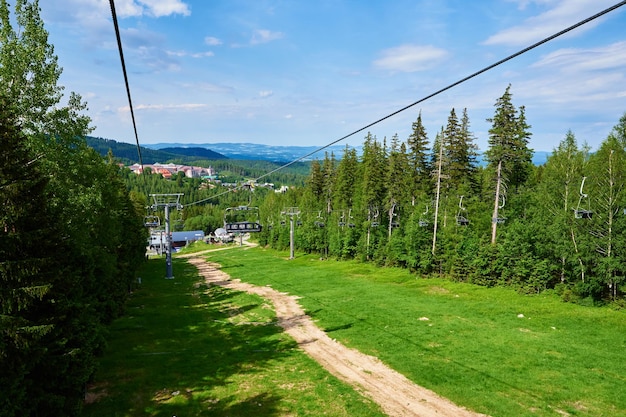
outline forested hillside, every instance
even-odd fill
[[[609,301],[623,304],[623,285],[626,272],[626,115],[622,117],[597,151],[591,154],[587,146],[578,143],[573,132],[565,132],[562,140],[543,166],[531,164],[532,150],[527,147],[532,131],[523,106],[514,106],[510,85],[496,103],[484,167],[476,163],[477,151],[466,110],[459,116],[453,108],[446,123],[435,135],[432,148],[419,114],[413,125],[412,134],[404,141],[394,135],[387,144],[368,133],[363,146],[363,155],[359,158],[354,150],[347,147],[340,162],[328,154],[322,162],[314,162],[305,188],[288,195],[270,195],[258,205],[267,226],[260,235],[260,243],[283,249],[289,247],[289,217],[282,215],[286,207],[298,207],[294,242],[297,250],[343,259],[355,258],[381,265],[403,266],[421,275],[441,275],[453,280],[489,286],[511,286],[529,294],[555,289],[564,299],[591,304]]]
[[[140,150],[143,163],[147,164],[160,163],[167,163],[171,161],[176,161],[182,163],[191,163],[197,160],[214,160],[229,159],[223,155],[204,148],[179,148],[175,147],[156,150],[140,146]],[[119,142],[113,140],[86,136],[87,145],[91,147],[105,158],[110,151],[116,159],[125,164],[130,165],[134,163],[139,163],[139,154],[136,146],[131,144]]]
[[[0,416],[78,416],[82,407],[86,384],[92,377],[97,366],[96,356],[104,350],[106,325],[122,313],[137,269],[144,259],[146,233],[143,224],[143,206],[138,207],[120,178],[118,164],[107,162],[80,138],[90,132],[90,119],[84,114],[86,106],[79,95],[72,93],[63,104],[62,86],[57,84],[61,72],[39,15],[37,3],[18,2],[13,17],[6,2],[0,2],[0,186],[0,380]]]

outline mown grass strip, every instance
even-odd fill
[[[376,356],[417,383],[471,409],[497,417],[522,416],[611,416],[626,415],[626,362],[620,359],[626,351],[626,312],[567,304],[550,294],[534,296],[522,295],[508,289],[481,287],[438,279],[419,279],[405,270],[377,267],[356,262],[321,261],[315,256],[300,256],[288,261],[288,254],[265,249],[233,250],[207,254],[208,259],[223,265],[222,269],[233,277],[258,285],[271,285],[274,289],[303,297],[300,302],[307,312],[334,338],[365,353]]]
[[[184,416],[383,416],[378,407],[329,374],[297,348],[296,344],[276,324],[275,314],[265,300],[249,294],[203,285],[194,267],[179,259],[174,260],[174,280],[164,280],[165,267],[163,258],[148,261],[141,275],[143,284],[133,293],[126,315],[111,325],[108,346],[93,384],[89,388],[89,401],[84,410],[84,416],[157,416],[161,417]]]

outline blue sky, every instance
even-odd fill
[[[193,143],[242,142],[282,145],[323,146],[428,95],[527,46],[617,3],[617,0],[319,0],[115,0],[140,143],[176,142]],[[486,150],[489,124],[485,119],[493,116],[495,103],[510,83],[514,106],[525,105],[527,118],[532,127],[531,149],[551,151],[571,129],[579,143],[587,142],[595,150],[626,110],[626,6],[368,129],[379,140],[397,135],[405,141],[420,110],[431,141],[446,122],[452,107],[459,115],[466,107],[478,148]],[[108,0],[39,0],[43,18],[63,70],[61,84],[86,99],[97,136],[130,143],[135,141]],[[366,131],[341,142],[352,145],[362,144]]]

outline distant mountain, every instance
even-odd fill
[[[323,160],[325,152],[334,153],[337,160],[342,157],[346,145],[337,145],[326,148],[322,151],[309,155],[319,149],[319,146],[280,146],[246,143],[213,143],[195,144],[173,143],[158,143],[156,144],[147,144],[146,147],[153,149],[163,150],[185,148],[190,149],[195,147],[208,148],[225,156],[231,159],[246,160],[262,160],[274,162],[288,162],[310,155],[301,160],[308,161],[317,159]],[[359,146],[356,151],[360,150]]]
[[[246,160],[262,160],[274,162],[289,162],[298,159],[315,151],[320,148],[317,146],[281,146],[246,143],[214,143],[208,144],[158,143],[156,144],[148,144],[144,146],[154,149],[166,150],[173,149],[182,149],[209,148],[214,151],[226,156],[231,159]],[[303,159],[303,161],[309,161],[317,159],[323,160],[325,152],[334,153],[336,159],[341,159],[346,145],[334,145]],[[546,161],[551,152],[539,151],[535,151],[532,160],[535,165],[543,165]],[[481,152],[478,157],[478,161],[481,166],[485,164]],[[358,146],[356,152],[360,154],[362,147]]]
[[[171,154],[189,156],[187,157],[192,157],[195,159],[216,160],[223,159],[229,159],[225,155],[203,147],[169,147],[160,149],[161,152],[166,152]]]
[[[173,147],[169,149],[152,149],[144,146],[140,146],[143,164],[152,164],[157,162],[164,163],[174,160],[178,160],[187,163],[197,160],[214,160],[229,159],[221,154],[202,147],[180,148]],[[111,149],[114,157],[127,164],[138,163],[139,159],[136,145],[126,143],[118,142],[114,140],[87,136],[86,141],[87,145],[93,148],[103,156],[106,156]]]

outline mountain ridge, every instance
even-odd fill
[[[342,158],[346,145],[336,145],[327,147],[317,152],[321,148],[317,146],[271,145],[248,143],[235,143],[227,142],[205,143],[161,142],[153,144],[147,144],[140,146],[143,162],[148,164],[158,162],[177,160],[187,163],[199,160],[221,160],[226,159],[256,161],[265,161],[277,163],[288,163],[296,160],[304,162],[323,159],[326,153],[332,153],[338,161]],[[104,138],[86,137],[87,144],[98,151],[101,155],[106,156],[109,149],[113,150],[113,155],[120,160],[133,163],[138,162],[137,149],[135,145]],[[536,165],[544,164],[551,152],[537,151],[533,153],[532,162]],[[484,165],[483,153],[479,153],[478,158],[479,165]],[[356,146],[357,153],[361,154],[362,146]]]
[[[192,144],[175,142],[175,143],[163,143],[148,144],[144,146],[154,149],[165,149],[169,147],[183,148],[190,147],[207,147],[226,156],[231,159],[254,160],[266,160],[274,162],[287,162],[302,158],[303,161],[309,161],[317,159],[323,159],[325,152],[334,153],[336,159],[341,159],[345,145],[336,145],[325,148],[321,151],[315,153],[321,146],[266,145],[265,144],[245,143],[235,143],[225,142]],[[532,163],[537,166],[542,165],[546,162],[548,157],[552,152],[541,151],[533,151]],[[484,165],[483,153],[479,151],[478,160],[479,165]],[[351,147],[355,148],[360,155],[363,146]]]

